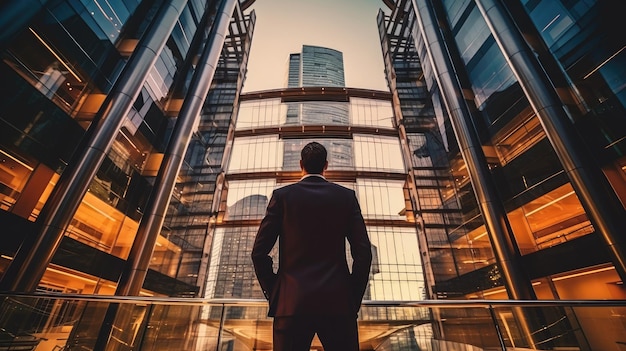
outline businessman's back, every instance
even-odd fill
[[[310,143],[303,148],[301,164],[305,175],[299,182],[274,191],[255,241],[252,257],[259,282],[270,303],[269,315],[274,317],[274,350],[308,350],[313,336],[317,333],[326,350],[358,350],[356,317],[367,283],[371,261],[371,246],[354,191],[327,181],[322,175],[327,166],[326,151],[319,143]],[[276,274],[272,271],[272,260],[268,254],[278,238],[279,244],[279,268]],[[346,259],[346,238],[350,244],[350,251],[354,261],[351,274]]]

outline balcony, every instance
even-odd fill
[[[219,300],[176,298],[157,298],[79,295],[33,294],[0,294],[0,350],[32,350],[41,351],[88,350],[272,350],[272,320],[266,316],[267,308],[265,301],[251,300]],[[366,301],[359,314],[360,350],[460,350],[469,351],[494,350],[626,350],[626,300],[581,301],[438,300],[386,302]],[[315,337],[312,350],[323,350],[319,341]]]

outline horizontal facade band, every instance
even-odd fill
[[[246,93],[240,96],[240,101],[245,101],[276,98],[280,98],[282,102],[315,101],[348,101],[352,97],[364,98],[382,100],[391,100],[392,94],[388,92],[375,90],[353,88],[337,87],[325,87],[314,86],[310,87],[303,87],[268,90]]]
[[[337,125],[287,125],[285,126],[265,127],[239,130],[235,131],[235,137],[248,137],[266,135],[273,135],[278,134],[281,139],[296,139],[316,137],[319,138],[338,138],[351,139],[354,134],[361,134],[387,136],[394,137],[398,136],[397,130],[389,128]]]
[[[357,178],[372,179],[401,180],[406,180],[407,175],[405,173],[383,172],[344,170],[327,170],[324,174],[329,181],[338,182],[355,182]],[[283,183],[296,182],[302,177],[302,173],[299,171],[264,171],[262,172],[231,173],[226,175],[226,181],[257,179],[276,179],[277,183]]]

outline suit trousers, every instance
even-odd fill
[[[273,351],[309,351],[313,339],[316,332],[322,344],[324,351],[359,351],[358,330],[356,315],[350,316],[300,316],[274,317],[273,326]]]

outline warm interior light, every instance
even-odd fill
[[[470,240],[474,240],[474,241],[479,239],[487,235],[487,231],[484,232],[478,235],[472,239]]]
[[[48,267],[47,270],[48,271],[63,275],[68,276],[74,279],[77,279],[85,281],[91,283],[96,284],[97,282],[96,280],[80,276],[80,275],[53,268]]]
[[[126,139],[136,151],[141,152],[141,151],[131,139],[122,131],[120,131],[120,135]]]
[[[23,166],[28,169],[28,170],[33,171],[34,168],[16,158],[11,155],[0,149],[0,153],[6,156],[12,160]]]
[[[464,264],[468,264],[481,263],[483,264],[488,263],[488,260],[483,259],[480,259],[476,260],[465,260],[461,262]]]
[[[73,76],[75,77],[77,81],[82,83],[82,81],[78,75],[73,71],[57,53],[36,33],[33,29],[29,27],[29,29],[35,36],[52,54],[69,72]]]
[[[540,211],[549,206],[569,196],[575,193],[574,191],[571,191],[567,193],[543,205],[525,214],[526,217],[530,216],[535,213]]]
[[[13,257],[12,257],[5,255],[0,255],[0,259],[1,258],[9,260],[13,260]]]
[[[588,271],[571,274],[564,276],[553,278],[552,277],[552,281],[558,281],[573,278],[591,274],[598,273],[615,269],[612,267],[604,267],[606,268],[602,268]]]
[[[83,203],[97,212],[101,214],[107,218],[111,219],[113,221],[117,221],[116,219],[105,212],[101,210],[95,206],[86,201],[83,201]]]
[[[500,289],[488,292],[484,292],[483,295],[484,296],[488,296],[501,293],[506,292],[506,289],[502,288]],[[535,286],[542,284],[540,283],[542,282],[537,281],[538,282],[534,282],[530,285]]]

